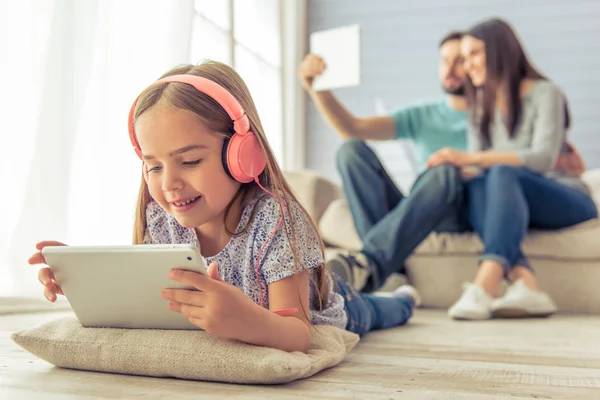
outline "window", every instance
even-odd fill
[[[283,162],[282,63],[280,0],[196,0],[190,51],[191,62],[196,63],[206,58],[226,63],[236,69],[248,86],[255,103],[268,140],[278,161]]]

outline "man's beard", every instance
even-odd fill
[[[449,88],[443,87],[443,89],[447,94],[451,95],[460,96],[464,96],[465,94],[465,89],[464,85],[460,85],[460,86],[453,88]]]

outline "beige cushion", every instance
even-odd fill
[[[560,259],[536,257],[530,259],[541,287],[554,300],[560,313],[585,313],[600,314],[600,292],[597,287],[600,280],[600,261],[594,261],[571,260],[565,261]],[[477,271],[478,255],[454,254],[448,254],[444,256],[415,255],[406,262],[407,274],[410,278],[410,283],[418,289],[424,307],[446,309],[456,302],[462,294],[462,282],[471,282]],[[503,288],[508,287],[505,281]]]
[[[532,230],[526,237],[523,243],[523,251],[528,257],[560,260],[587,261],[600,261],[600,220],[595,219],[567,228],[549,231]],[[443,244],[443,254],[461,255],[480,254],[483,250],[482,242],[477,235],[472,233],[460,234],[445,234],[431,235],[425,242],[436,241]],[[593,169],[585,172],[582,177],[590,189],[592,196],[600,208],[600,169]],[[437,249],[431,252],[431,246],[420,246],[416,254],[441,254]]]
[[[307,211],[315,223],[318,223],[323,213],[332,201],[343,197],[343,193],[340,187],[331,181],[317,174],[316,172],[308,170],[297,170],[295,171],[285,171],[284,173],[286,180],[299,201]]]
[[[362,242],[356,231],[346,198],[333,201],[322,216],[319,225],[319,229],[324,240],[333,247],[350,250],[360,250],[362,247]],[[416,252],[439,253],[443,250],[444,243],[440,235],[432,234],[418,246]]]
[[[524,239],[523,250],[528,257],[545,257],[561,259],[584,260],[600,260],[600,220],[596,219],[574,226],[554,231],[533,231]],[[340,199],[332,202],[321,218],[319,226],[323,239],[332,246],[352,250],[361,250],[362,242],[357,234],[346,199]],[[477,235],[472,233],[454,234],[443,233],[439,234],[432,233],[419,245],[414,254],[432,255],[453,254],[480,254],[483,249],[481,241]],[[600,187],[600,174],[598,174],[598,181],[592,180],[591,188],[596,182]],[[586,181],[590,182],[590,175],[588,175]],[[600,199],[598,191],[595,198]]]
[[[524,253],[529,257],[577,260],[595,260],[600,261],[600,222],[597,218],[571,227],[558,230],[548,231],[533,230],[525,237],[522,247]],[[444,234],[436,235],[445,242],[443,254],[480,254],[483,250],[483,244],[477,235],[473,233],[457,234]],[[418,254],[427,254],[421,250]]]
[[[582,178],[586,183],[590,189],[595,200],[596,204],[600,205],[600,168],[590,170],[586,171],[582,176]]]
[[[284,383],[311,376],[323,369],[337,365],[358,342],[359,337],[353,333],[331,326],[314,326],[312,346],[308,354],[297,352],[291,353],[269,348],[254,346],[234,341],[221,339],[201,331],[185,331],[97,328],[83,328],[74,317],[55,320],[46,324],[14,333],[11,338],[27,351],[58,367],[125,374],[238,383],[267,384]]]
[[[344,198],[333,201],[323,214],[318,226],[319,230],[324,241],[328,243],[334,247],[338,247],[350,250],[360,250],[362,246],[362,242],[357,233],[346,199]]]

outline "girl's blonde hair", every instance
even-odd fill
[[[229,91],[238,101],[248,116],[251,128],[266,155],[267,162],[265,170],[259,175],[259,180],[264,187],[276,196],[281,204],[289,205],[294,201],[309,222],[314,235],[318,240],[322,256],[324,252],[324,244],[313,221],[294,195],[283,174],[268,143],[254,103],[247,87],[239,75],[226,64],[209,60],[196,65],[185,65],[177,67],[164,74],[161,78],[173,75],[186,74],[200,76],[214,81]],[[134,112],[134,121],[144,112],[157,103],[175,109],[184,110],[194,114],[206,128],[227,138],[232,136],[234,132],[232,120],[225,111],[215,100],[188,84],[171,82],[152,85],[145,89],[139,97]],[[133,244],[143,244],[146,231],[146,210],[148,203],[152,200],[146,183],[142,175],[135,216],[133,239]],[[292,249],[296,271],[300,271],[298,245],[294,231],[294,214],[287,205],[282,211],[286,217],[279,229],[284,229]],[[241,198],[241,208],[245,208],[255,196],[259,195],[261,190],[255,182],[244,183],[225,209],[224,224],[232,206],[237,199]],[[326,266],[322,265],[316,269],[315,280],[311,283],[315,286],[318,299],[317,309],[325,308],[329,293]],[[243,233],[253,220],[256,210],[252,210],[248,223],[238,232],[227,231],[233,236]]]

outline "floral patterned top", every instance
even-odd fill
[[[332,325],[344,329],[347,323],[347,315],[345,311],[343,297],[334,291],[332,277],[328,275],[329,297],[324,310],[318,311],[318,295],[314,286],[315,269],[324,263],[323,257],[316,234],[309,221],[296,202],[291,203],[289,208],[294,217],[294,232],[299,260],[299,266],[295,268],[291,244],[285,232],[285,225],[289,226],[289,213],[285,217],[287,224],[283,222],[263,250],[260,260],[259,273],[260,282],[257,282],[256,267],[259,251],[276,227],[281,216],[281,207],[277,198],[264,194],[253,199],[243,211],[239,227],[246,227],[244,233],[233,237],[221,252],[214,256],[205,258],[206,266],[216,261],[218,265],[219,274],[224,281],[239,288],[256,303],[260,305],[259,284],[263,293],[263,306],[268,309],[268,285],[307,268],[311,270],[310,310],[312,323],[316,325]],[[146,208],[146,230],[144,244],[177,244],[192,243],[198,246],[198,242],[192,230],[183,227],[153,200]],[[255,207],[256,211],[252,221],[248,222]]]

